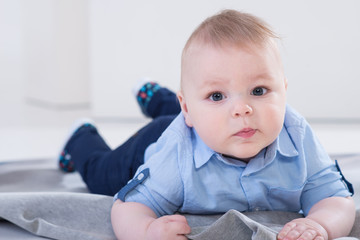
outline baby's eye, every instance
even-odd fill
[[[224,97],[222,93],[218,92],[215,92],[213,93],[209,96],[210,100],[215,101],[220,101],[224,99]]]
[[[266,94],[267,90],[265,87],[257,87],[254,89],[253,90],[251,94],[257,96],[261,96],[265,94]]]

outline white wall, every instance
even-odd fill
[[[360,2],[351,0],[341,1],[322,1],[298,1],[294,4],[289,2],[285,7],[286,11],[281,16],[283,23],[275,22],[278,29],[284,37],[284,47],[283,51],[286,73],[289,80],[289,87],[288,98],[290,103],[306,116],[310,118],[331,119],[349,119],[353,118],[360,119],[360,96],[356,93],[360,83],[360,58],[360,14]]]
[[[78,0],[74,1],[66,0],[33,0],[29,1],[23,0],[21,11],[22,11],[24,46],[24,67],[26,86],[26,95],[27,99],[34,103],[49,107],[57,108],[82,107],[89,104],[89,92],[88,43],[89,39],[88,34],[88,5],[86,0]]]
[[[144,76],[151,77],[174,90],[178,89],[181,50],[186,40],[196,26],[206,17],[215,13],[224,8],[233,8],[253,13],[268,21],[283,38],[282,53],[289,82],[288,98],[290,103],[306,116],[310,118],[333,119],[360,119],[360,103],[357,91],[360,87],[360,44],[360,2],[356,0],[321,0],[315,1],[307,0],[297,1],[275,0],[183,0],[179,1],[145,0],[122,1],[117,0],[0,0],[0,107],[6,103],[9,107],[30,98],[48,102],[51,106],[74,105],[90,103],[94,117],[109,117],[140,118],[141,114],[131,93],[131,88],[137,79]]]
[[[176,90],[179,79],[179,61],[182,47],[188,34],[196,23],[184,16],[178,18],[178,10],[190,8],[190,4],[185,1],[123,1],[109,0],[103,1],[93,0],[90,7],[91,61],[90,68],[92,79],[92,86],[93,114],[99,117],[111,117],[115,116],[130,117],[141,117],[140,111],[131,93],[131,88],[140,77],[148,76]],[[182,34],[185,30],[186,34]]]
[[[8,113],[16,115],[19,115],[19,110],[12,107],[15,105],[20,105],[23,100],[25,90],[23,86],[22,55],[23,36],[21,28],[22,24],[21,18],[20,5],[19,1],[8,1],[0,0],[0,106],[1,118],[7,123],[12,121],[3,113]]]
[[[180,1],[146,0],[123,1],[109,0],[92,0],[90,3],[91,63],[93,113],[100,117],[110,117],[114,116],[133,117],[141,116],[130,92],[131,87],[139,77],[148,76],[175,90],[178,88],[181,50],[186,40],[195,27],[206,17],[215,13],[224,8],[233,8],[255,14],[268,21],[283,38],[282,53],[289,83],[288,101],[307,117],[324,119],[360,119],[360,96],[356,93],[360,85],[359,57],[360,51],[360,2],[355,0],[317,0],[292,1],[280,0],[271,1],[207,0],[184,0]]]
[[[88,61],[89,63],[88,34],[88,4],[86,0],[78,0],[74,1],[68,0],[61,1],[57,0],[0,0],[0,112],[10,112],[12,116],[1,116],[11,122],[16,118],[21,118],[23,112],[22,105],[30,103],[55,110],[62,109],[69,109],[89,107],[90,99],[89,100],[90,87]]]

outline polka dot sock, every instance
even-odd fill
[[[147,112],[147,108],[155,92],[159,90],[161,88],[160,85],[154,82],[147,82],[140,88],[136,96],[137,101],[143,113],[147,116],[149,116],[149,114]]]

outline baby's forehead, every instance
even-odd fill
[[[272,56],[270,61],[274,64],[270,66],[272,67],[271,71],[280,72],[283,76],[283,67],[277,42],[273,39],[269,39],[269,41],[259,44],[249,43],[243,44],[225,43],[221,45],[214,45],[209,43],[199,42],[195,42],[191,43],[183,54],[182,58],[181,75],[181,84],[182,86],[187,82],[195,80],[187,77],[191,72],[196,71],[201,71],[205,69],[196,69],[193,67],[194,61],[200,63],[197,61],[208,61],[208,58],[198,58],[199,54],[201,55],[205,52],[217,51],[222,51],[235,52],[239,50],[248,52],[251,55],[255,55],[258,57],[264,58],[269,58],[265,56]],[[264,66],[265,69],[270,69],[266,66]],[[241,57],[243,55],[237,55]]]
[[[183,50],[182,59],[182,64],[185,64],[187,60],[191,60],[192,57],[196,57],[197,53],[201,51],[212,51],[217,50],[222,51],[238,49],[251,53],[257,53],[265,51],[272,52],[280,61],[280,54],[278,44],[274,39],[270,38],[261,42],[234,42],[226,41],[220,42],[215,44],[211,42],[206,42],[202,40],[194,40]]]

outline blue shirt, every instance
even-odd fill
[[[275,141],[247,163],[237,160],[225,157],[209,148],[201,139],[193,128],[188,128],[181,113],[164,132],[157,142],[149,146],[146,151],[144,164],[140,166],[134,179],[128,185],[133,185],[131,190],[126,186],[120,191],[127,201],[143,203],[149,207],[159,216],[170,214],[177,212],[195,214],[210,214],[223,213],[231,209],[241,211],[272,210],[302,212],[306,215],[314,204],[323,199],[333,196],[350,196],[349,192],[342,181],[340,174],[314,134],[306,120],[291,108],[287,106],[283,128]]]

